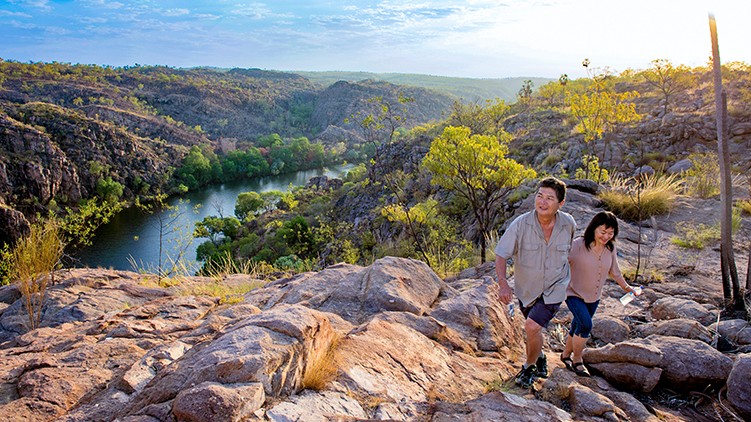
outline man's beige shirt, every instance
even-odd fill
[[[571,215],[559,210],[556,215],[556,219],[550,239],[546,244],[535,210],[520,215],[512,222],[502,236],[494,250],[495,254],[507,260],[513,258],[514,272],[514,293],[524,306],[528,306],[536,299],[542,296],[545,304],[561,303],[565,300],[567,287],[570,280],[570,270],[568,257],[576,227],[575,221]]]

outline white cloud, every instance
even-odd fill
[[[182,8],[178,9],[168,9],[163,11],[163,15],[166,16],[173,17],[189,15],[190,14],[190,10]]]
[[[4,16],[20,18],[33,18],[33,16],[29,14],[21,12],[13,12],[4,10],[0,10],[0,17]]]

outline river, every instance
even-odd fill
[[[208,239],[192,239],[191,235],[196,223],[211,215],[233,216],[237,196],[243,192],[254,191],[260,193],[275,190],[286,192],[292,187],[305,185],[311,177],[323,175],[342,178],[353,165],[345,164],[324,169],[310,170],[233,182],[207,187],[200,191],[190,192],[183,196],[170,198],[169,204],[177,206],[177,211],[163,211],[159,213],[147,214],[133,207],[121,211],[107,224],[98,229],[92,245],[75,252],[76,266],[109,268],[121,270],[139,270],[154,271],[158,268],[159,258],[159,239],[160,227],[163,234],[163,245],[162,260],[163,264],[177,258],[181,250],[185,251],[184,262],[191,271],[197,270],[200,264],[196,259],[196,247]]]

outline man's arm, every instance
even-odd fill
[[[506,276],[507,260],[500,256],[496,255],[495,266],[496,273],[499,286],[499,296],[501,301],[505,304],[507,304],[511,302],[513,298],[513,292],[510,287],[507,280]]]

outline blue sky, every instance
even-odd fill
[[[741,61],[751,64],[751,24],[751,0],[536,0],[400,1],[359,0],[259,1],[207,0],[166,1],[156,0],[0,0],[0,58],[21,61],[51,61],[121,66],[139,64],[185,67],[204,66],[257,68],[283,70],[337,70],[431,74],[435,75],[492,78],[522,76],[557,77],[564,72],[573,77],[585,76],[581,61],[588,57],[593,67],[617,71],[648,68],[652,59],[669,58],[674,64],[705,65],[711,53],[707,14],[710,10],[717,18],[722,62]]]

